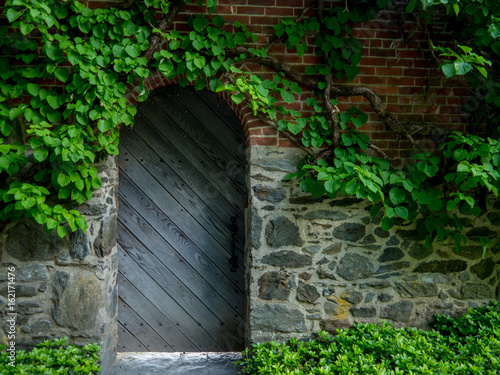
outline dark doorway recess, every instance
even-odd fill
[[[124,129],[121,135],[119,162],[120,169],[118,230],[119,260],[119,276],[118,351],[238,351],[243,349],[245,298],[243,252],[245,240],[244,209],[246,196],[245,179],[245,140],[241,124],[229,105],[213,93],[174,85],[155,90],[146,102],[139,104],[134,130]]]

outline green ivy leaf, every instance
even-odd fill
[[[68,80],[70,73],[69,69],[64,67],[65,68],[57,68],[54,73],[55,77],[59,80],[65,83]]]
[[[67,232],[67,228],[61,225],[60,224],[57,228],[57,233],[61,239],[62,238],[65,236],[66,236]]]
[[[382,229],[384,229],[386,231],[390,230],[394,225],[394,219],[392,218],[384,217],[381,224],[382,224]]]
[[[395,213],[400,217],[405,220],[409,218],[408,217],[409,213],[408,208],[400,206],[399,206],[395,208]]]
[[[389,191],[389,197],[392,203],[396,206],[402,203],[406,200],[406,196],[405,191],[399,188],[395,187]]]
[[[49,96],[51,95],[47,96],[47,101],[50,106],[54,109],[56,109],[60,107],[60,105],[58,103],[58,98],[55,96]]]
[[[47,157],[49,152],[48,151],[45,147],[41,147],[34,150],[33,155],[34,159],[38,162],[40,162],[44,161]]]
[[[7,17],[9,22],[12,23],[18,18],[22,15],[22,13],[12,8],[9,8],[6,14]]]

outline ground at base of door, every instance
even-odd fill
[[[237,352],[227,352],[221,353],[217,352],[195,353],[152,353],[144,352],[140,353],[130,352],[117,353],[117,357],[115,362],[106,375],[238,375],[238,368],[234,368],[234,362],[241,359],[241,353]]]

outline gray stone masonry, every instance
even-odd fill
[[[483,259],[481,244],[470,240],[457,255],[452,242],[434,242],[431,247],[425,247],[415,228],[416,224],[402,223],[387,232],[381,228],[381,216],[371,218],[365,201],[340,196],[333,200],[326,197],[313,197],[302,192],[296,181],[283,182],[285,175],[296,170],[297,163],[304,155],[302,150],[260,146],[248,149],[249,172],[248,181],[250,194],[247,215],[247,232],[250,239],[247,243],[250,309],[249,314],[249,343],[273,340],[285,340],[293,336],[306,338],[319,329],[331,331],[351,325],[356,322],[378,322],[385,320],[397,326],[408,325],[427,328],[435,313],[457,314],[469,308],[500,297],[500,243],[498,238],[493,238],[491,248]],[[500,205],[496,204],[488,214],[475,219],[475,227],[466,229],[467,233],[492,235],[498,232]]]
[[[31,221],[25,220],[10,224],[0,235],[0,244],[2,271],[0,275],[0,307],[3,314],[7,314],[7,267],[15,267],[15,279],[17,316],[16,349],[30,349],[39,342],[58,337],[70,337],[70,343],[82,344],[97,342],[102,346],[102,365],[104,372],[114,360],[117,337],[116,317],[117,313],[117,299],[116,278],[118,270],[118,258],[116,242],[117,186],[118,173],[114,158],[111,157],[97,165],[103,184],[101,188],[93,193],[93,198],[77,209],[86,217],[89,227],[85,234],[81,230],[71,234],[68,238],[60,239],[55,231],[47,235],[41,226]],[[5,318],[0,333],[1,343],[7,342]]]

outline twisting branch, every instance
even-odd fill
[[[338,147],[340,137],[339,130],[339,126],[337,114],[338,110],[336,111],[331,102],[330,98],[330,94],[331,88],[333,83],[331,73],[326,76],[326,86],[324,92],[323,99],[324,109],[326,116],[325,116],[330,126],[333,130],[333,143],[334,147]]]
[[[385,159],[389,161],[390,161],[390,159],[386,153],[381,149],[377,146],[369,142],[368,147],[371,149],[375,151]]]
[[[275,122],[268,118],[264,115],[258,111],[257,116],[261,121],[267,125],[272,127],[279,131],[280,133],[289,139],[300,148],[305,151],[309,154],[314,157],[316,156],[315,152],[309,148],[304,146],[300,140],[293,134],[286,130],[279,130],[278,126]],[[221,78],[223,79],[227,79],[231,84],[236,85],[236,81],[232,75],[226,72]],[[242,92],[247,102],[247,103],[251,103],[252,99],[250,95],[246,92]]]
[[[156,27],[162,32],[166,32],[168,28],[173,21],[177,14],[179,12],[183,9],[186,4],[183,0],[178,0],[171,3],[169,11],[160,21]],[[158,45],[163,39],[159,33],[153,33],[151,37],[149,45],[143,56],[150,60],[155,52]]]
[[[450,130],[432,125],[417,125],[409,123],[402,123],[393,115],[389,111],[378,95],[370,89],[364,86],[346,86],[334,85],[330,91],[330,95],[336,97],[341,97],[362,96],[370,102],[371,106],[385,125],[391,130],[407,138],[414,144],[417,144],[411,135],[424,131],[429,127],[439,129],[439,132],[449,134]],[[282,61],[272,56],[263,57],[253,56],[249,60],[253,61],[272,68],[277,71],[283,72],[287,76],[297,82],[314,90],[318,90],[319,79],[298,71],[290,64]],[[230,52],[236,55],[245,54],[252,55],[246,47],[238,46]]]

